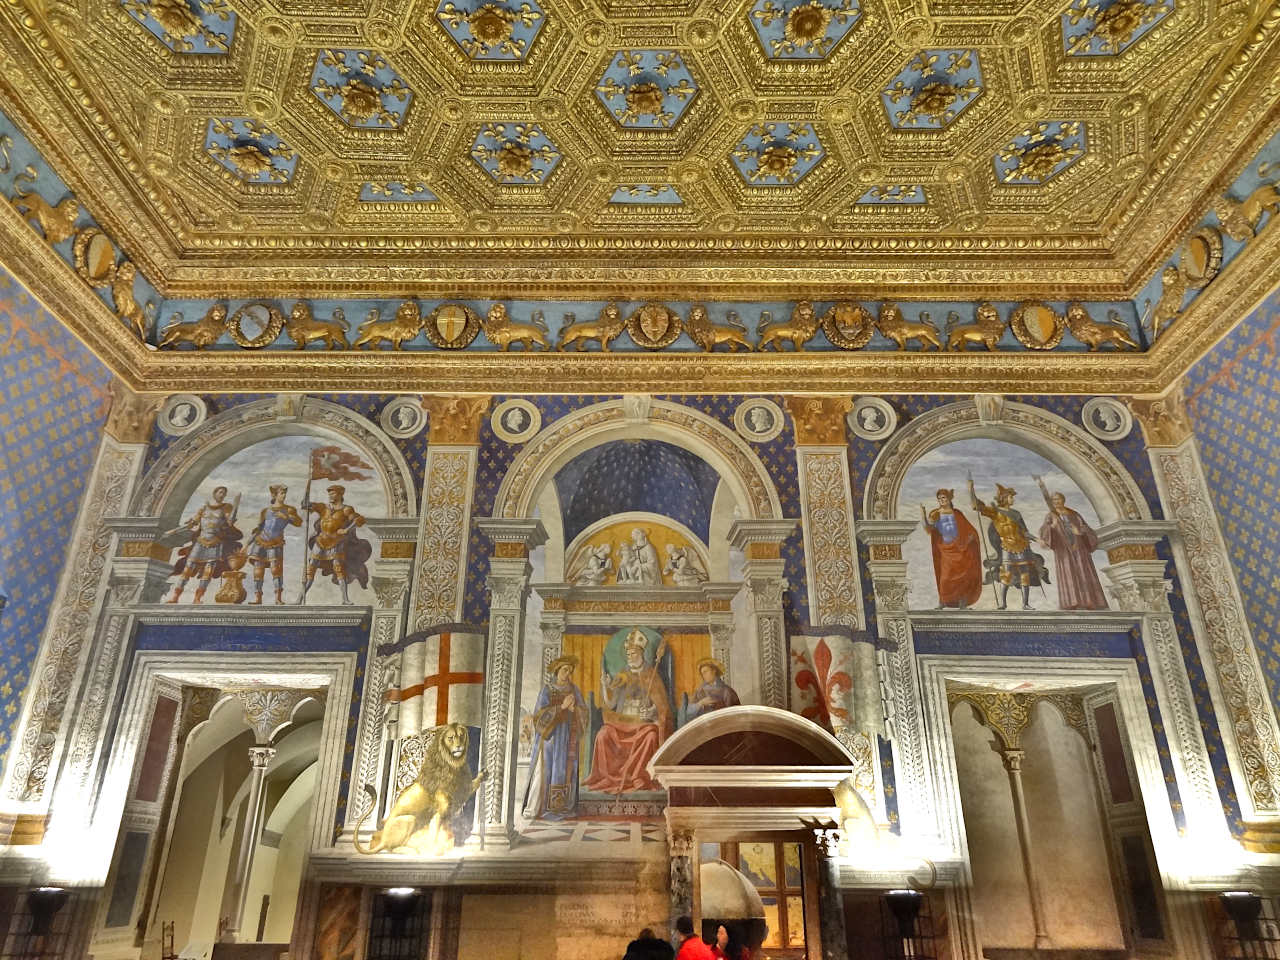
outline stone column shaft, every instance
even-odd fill
[[[1034,860],[1030,826],[1021,774],[1021,767],[1024,751],[1018,748],[1006,748],[1001,750],[1001,758],[1008,773],[1013,803],[1015,822],[1024,872],[1028,888],[1035,935],[1035,949],[1047,949],[1051,947],[1046,921],[1046,913],[1037,869]]]
[[[234,942],[238,939],[243,922],[249,890],[249,884],[262,827],[265,776],[267,768],[276,752],[274,748],[263,746],[249,747],[249,756],[252,768],[250,784],[235,876],[234,887],[236,891],[235,909],[225,930],[227,941]]]

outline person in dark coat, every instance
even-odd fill
[[[623,960],[674,960],[674,949],[668,942],[655,938],[652,928],[645,928],[639,932],[638,938],[629,943]]]

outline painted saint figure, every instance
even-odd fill
[[[724,666],[715,658],[705,658],[698,663],[698,670],[703,682],[694,692],[690,700],[688,717],[691,719],[724,707],[737,706],[741,703],[735,690],[723,680]]]
[[[281,484],[274,484],[269,487],[271,498],[270,505],[261,511],[259,523],[251,532],[247,555],[254,572],[254,583],[255,599],[249,602],[257,606],[262,603],[265,569],[270,566],[275,588],[275,603],[283,604],[283,553],[285,533],[288,526],[301,526],[302,518],[294,507],[285,503],[287,487]]]
[[[600,687],[603,704],[604,724],[596,735],[591,772],[584,785],[587,789],[613,794],[661,789],[646,771],[647,763],[674,730],[670,697],[665,683],[657,668],[666,650],[665,641],[659,646],[653,663],[646,656],[647,638],[639,628],[633,628],[624,641],[626,668],[615,677],[602,669]]]
[[[634,528],[631,533],[632,545],[634,552],[634,562],[637,573],[638,582],[648,585],[661,585],[661,568],[657,549],[650,541],[646,532],[640,528]]]
[[[303,604],[317,572],[329,575],[341,588],[343,605],[350,605],[349,584],[354,580],[367,589],[368,577],[366,563],[372,552],[371,544],[355,535],[355,528],[364,525],[365,518],[344,502],[345,486],[333,484],[327,488],[328,504],[313,504],[305,497],[300,506],[304,511],[317,513],[312,535],[307,542],[309,551],[306,580],[296,603]]]
[[[198,585],[193,598],[193,603],[200,604],[212,577],[219,577],[230,568],[228,558],[239,552],[243,535],[235,525],[239,501],[238,495],[233,503],[226,503],[227,487],[216,486],[210,497],[183,526],[191,533],[187,545],[180,549],[179,557],[171,575],[181,575],[180,582],[169,599],[169,603],[177,603],[190,579],[199,575]]]
[[[1031,610],[1030,588],[1049,582],[1048,572],[1042,556],[1032,551],[1031,544],[1036,538],[1030,533],[1020,512],[1012,507],[1017,491],[998,483],[994,505],[988,505],[977,497],[971,473],[968,480],[969,493],[973,508],[990,521],[989,534],[997,557],[989,562],[986,582],[999,583],[998,609],[1007,609],[1007,594],[1010,586],[1017,586],[1021,591],[1024,610]]]
[[[581,691],[570,679],[579,662],[576,656],[561,656],[547,667],[547,680],[540,691],[533,713],[533,747],[531,755],[530,776],[523,807],[526,819],[560,820],[573,815],[577,811],[580,743],[588,725],[588,710]]]
[[[927,513],[921,504],[923,524],[930,537],[935,578],[939,600],[939,608],[964,608],[974,605],[980,597],[982,589],[982,572],[979,535],[962,512],[954,508],[954,490],[943,488],[936,491],[938,507]]]
[[[1058,582],[1059,608],[1065,610],[1088,609],[1106,609],[1108,604],[1091,555],[1098,545],[1097,534],[1078,512],[1066,506],[1065,496],[1060,492],[1049,492],[1041,477],[1035,478],[1050,511],[1042,523],[1039,534],[1041,542],[1053,551]]]

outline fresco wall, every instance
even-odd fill
[[[9,598],[0,617],[0,768],[8,751],[29,677],[62,570],[68,541],[95,457],[109,401],[110,372],[6,272],[0,271],[0,388],[4,401],[0,413],[0,473],[5,479],[0,500],[0,582]]]

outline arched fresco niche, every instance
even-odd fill
[[[1072,477],[1039,453],[1009,441],[979,437],[951,442],[930,451],[911,464],[900,485],[897,513],[900,518],[919,517],[922,521],[903,544],[903,556],[908,562],[911,604],[914,608],[957,607],[984,610],[996,608],[1003,593],[1004,578],[1011,582],[1006,602],[1011,610],[1022,607],[1017,588],[1025,576],[1030,582],[1030,604],[1035,609],[1103,609],[1108,603],[1097,572],[1107,561],[1105,551],[1096,549],[1096,532],[1100,525],[1097,510]],[[997,528],[1006,522],[981,515],[974,507],[967,487],[971,475],[976,496],[991,510],[1001,492],[1022,519],[1028,538],[1029,559],[1013,560],[1020,542],[1007,529],[1003,540]],[[950,518],[938,496],[940,489],[953,492]],[[1055,513],[1046,499],[1060,493],[1066,503]]]
[[[323,545],[315,541],[317,513],[302,517],[304,496],[314,504],[332,503],[330,486],[341,486],[341,501],[365,521],[414,516],[414,484],[404,458],[384,434],[363,417],[333,403],[306,397],[286,397],[240,404],[215,417],[165,451],[142,481],[133,509],[134,515],[159,517],[158,532],[161,544],[172,549],[173,579],[165,591],[168,599],[181,603],[203,602],[254,603],[261,585],[263,602],[296,603],[301,593],[310,561],[319,561],[305,600],[314,606],[344,602],[333,561],[319,556]],[[358,522],[343,546],[348,599],[356,604],[368,599],[368,576],[380,546],[372,524]],[[210,569],[199,563],[186,575],[193,548],[189,523],[209,503],[227,505],[226,514],[235,516],[232,528],[219,530],[217,565]],[[255,551],[254,532],[264,521],[263,510],[276,514],[277,523],[262,536],[273,544]],[[273,487],[285,486],[282,502],[272,509]],[[211,573],[206,597],[199,584]],[[194,589],[173,590],[178,583]],[[214,493],[225,487],[220,502]]]
[[[623,817],[658,822],[666,795],[644,770],[657,746],[693,718],[725,704],[758,699],[758,654],[737,597],[744,560],[729,544],[729,529],[736,519],[768,519],[780,514],[776,492],[753,451],[723,425],[678,405],[656,400],[645,406],[630,398],[596,405],[549,426],[513,464],[496,499],[495,516],[536,516],[547,530],[547,543],[530,554],[532,591],[527,604],[517,805],[524,824]],[[608,701],[603,674],[614,680],[628,673],[645,678],[658,737],[654,743],[626,727],[634,705]],[[683,554],[696,572],[679,571],[672,557]],[[622,572],[646,552],[645,572]],[[600,557],[600,576],[589,573],[592,554]],[[554,836],[556,831],[539,825],[533,833]]]

